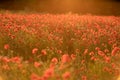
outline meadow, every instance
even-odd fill
[[[120,17],[110,16],[101,16],[89,15],[67,14],[30,14],[11,13],[7,12],[5,13],[0,13],[0,76],[1,80],[116,80],[120,74]]]

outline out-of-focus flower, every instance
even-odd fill
[[[103,69],[103,71],[110,72],[110,68],[109,68],[105,66]]]
[[[75,54],[71,54],[72,61],[73,60],[77,59],[76,58],[76,55]]]
[[[98,47],[96,47],[95,50],[100,51],[100,48]]]
[[[113,44],[112,47],[113,48],[117,47],[117,44]]]
[[[58,63],[58,59],[57,58],[53,58],[51,61],[52,63],[57,64]]]
[[[58,55],[59,54],[62,54],[62,51],[61,50],[57,50]]]
[[[70,56],[68,54],[64,54],[61,59],[62,63],[70,62]]]
[[[105,57],[105,53],[102,51],[98,51],[98,55],[103,57],[104,55]]]
[[[41,52],[42,55],[47,55],[47,53],[45,49],[44,48]]]
[[[84,74],[81,78],[83,80],[87,80],[87,78]]]
[[[84,64],[85,62],[85,60],[83,60],[82,59],[81,64]]]
[[[50,68],[46,70],[45,71],[43,77],[47,79],[50,77],[53,77],[54,75],[54,68]]]
[[[104,52],[107,53],[110,51],[107,49],[105,49]]]
[[[82,54],[86,55],[88,53],[88,49],[85,49],[84,53]]]
[[[36,54],[38,52],[38,48],[35,48],[32,50],[32,54]]]
[[[109,63],[111,59],[109,58],[111,57],[105,56],[104,58],[106,63]]]
[[[92,52],[89,53],[90,56],[93,56],[94,54],[93,50]]]
[[[3,57],[2,60],[3,62],[7,63],[11,61],[8,57]]]
[[[116,68],[116,64],[115,63],[111,63],[112,67],[112,68]]]
[[[69,80],[69,79],[71,75],[71,73],[67,71],[62,75],[63,80]]]
[[[13,35],[12,34],[11,39],[13,39],[17,36]]]
[[[10,48],[9,44],[5,44],[4,47],[5,50],[8,50]]]
[[[30,75],[30,80],[40,80],[40,78],[37,74],[33,73]]]
[[[90,59],[94,61],[97,61],[97,57],[96,59],[93,55]]]
[[[112,56],[115,56],[118,51],[120,51],[120,48],[118,47],[114,47],[114,48],[111,53]]]
[[[17,63],[21,63],[21,58],[19,57],[14,57],[10,59],[12,60],[10,61]]]
[[[42,65],[38,62],[34,62],[34,66],[37,68],[41,66]]]

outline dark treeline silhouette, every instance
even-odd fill
[[[65,13],[70,12],[84,14],[91,13],[89,14],[104,15],[120,15],[120,0],[0,0],[0,9],[8,10],[19,11],[17,10],[30,11],[34,11],[44,13]]]

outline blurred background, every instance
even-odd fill
[[[120,0],[0,0],[0,9],[3,10],[21,11],[35,12],[46,13],[61,14],[62,13],[67,13],[72,12],[70,13],[86,14],[104,15],[120,15]]]

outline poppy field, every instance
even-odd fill
[[[117,80],[117,79],[120,74],[120,17],[110,16],[99,16],[89,15],[67,14],[29,14],[11,13],[7,12],[5,13],[0,13],[0,80]]]

